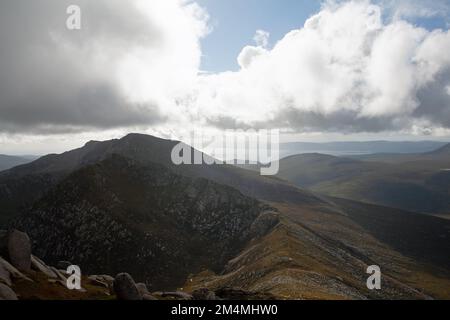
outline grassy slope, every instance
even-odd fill
[[[279,176],[297,185],[319,193],[371,203],[400,208],[410,211],[445,214],[450,213],[450,180],[448,180],[449,172],[441,170],[450,166],[450,162],[440,157],[425,161],[421,160],[399,164],[372,162],[315,154],[289,157],[281,161]]]
[[[334,208],[330,206],[314,207],[283,204],[274,204],[280,211],[283,218],[280,224],[268,235],[262,239],[253,241],[241,254],[230,262],[224,274],[216,275],[207,272],[191,277],[187,282],[185,290],[206,286],[212,288],[227,286],[237,286],[249,290],[267,292],[281,299],[359,299],[363,298],[382,299],[423,299],[432,298],[450,299],[450,270],[428,263],[426,259],[414,259],[407,250],[398,251],[376,234],[370,232],[353,216],[358,216],[358,210],[341,209],[349,204],[341,204]],[[367,265],[377,264],[381,266],[382,274],[382,291],[369,291],[366,287],[367,274],[365,272]],[[384,224],[393,222],[376,216],[381,207],[365,207],[365,211],[370,211],[373,215],[370,224],[382,221]],[[397,225],[401,224],[407,213],[398,211]],[[445,241],[447,247],[437,253],[443,256],[450,250],[449,241]],[[434,225],[440,223],[439,219],[427,217]],[[397,239],[397,244],[408,239]],[[418,248],[414,242],[409,248]],[[352,211],[351,216],[345,211]],[[449,231],[446,234],[448,240]],[[412,234],[417,230],[413,229]]]

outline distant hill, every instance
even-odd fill
[[[450,156],[450,143],[432,152],[431,153],[431,154],[440,155],[445,155]]]
[[[338,197],[404,209],[404,210],[436,214],[450,214],[450,180],[447,180],[450,166],[450,161],[447,157],[446,151],[448,147],[444,148],[434,152],[417,155],[401,155],[403,161],[398,160],[387,162],[365,161],[347,158],[316,154],[305,154],[290,157],[280,160],[280,171],[278,176],[299,186],[317,192]]]
[[[325,142],[321,143],[303,142],[282,143],[280,146],[282,157],[293,155],[308,153],[319,153],[340,156],[363,155],[370,154],[389,153],[410,154],[430,152],[438,149],[444,146],[447,142],[435,141],[349,141],[345,142]]]
[[[395,153],[379,153],[364,155],[360,155],[350,156],[351,158],[360,160],[369,161],[373,161],[389,163],[395,163],[418,162],[423,162],[422,165],[426,165],[426,162],[432,161],[438,163],[445,163],[450,161],[450,144],[446,144],[432,151],[421,153],[411,153],[407,154]]]
[[[14,167],[20,165],[28,163],[34,160],[34,157],[22,157],[18,156],[0,155],[0,171],[3,171]]]

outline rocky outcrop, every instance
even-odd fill
[[[255,221],[268,207],[251,198],[246,197],[236,190],[204,179],[193,179],[181,176],[163,166],[155,164],[143,166],[121,156],[114,156],[99,163],[80,170],[71,175],[16,221],[14,225],[25,229],[33,240],[36,254],[52,265],[62,260],[68,260],[82,267],[83,271],[92,274],[106,273],[115,274],[125,271],[133,275],[137,281],[146,283],[153,290],[174,289],[182,285],[189,273],[196,273],[206,266],[218,272],[251,238],[247,230],[254,229],[258,235],[262,227],[251,227]]]
[[[142,300],[142,296],[132,277],[126,273],[120,273],[115,277],[113,285],[114,290],[119,300]]]
[[[11,263],[16,268],[21,271],[31,271],[31,245],[30,240],[27,234],[16,230],[12,230],[8,236],[8,252]]]
[[[108,275],[93,275],[82,277],[83,288],[76,290],[70,290],[67,286],[67,276],[64,270],[60,270],[54,267],[48,265],[42,260],[36,256],[30,253],[30,268],[26,271],[20,271],[8,261],[0,256],[0,300],[19,300],[25,292],[25,298],[30,298],[35,299],[40,296],[40,291],[44,292],[44,296],[48,299],[66,299],[69,297],[76,299],[92,296],[96,298],[113,296],[120,300],[143,300],[147,301],[158,300],[216,300],[221,299],[217,293],[206,288],[202,288],[195,290],[191,295],[189,292],[179,291],[155,292],[151,293],[145,283],[135,283],[133,277],[128,273],[120,273],[114,278]],[[22,244],[24,239],[29,241],[28,235],[13,229],[9,234],[13,235],[13,240],[22,239],[18,243]],[[233,295],[241,297],[249,294],[235,289],[229,289],[219,293],[229,297]],[[78,295],[73,295],[72,291],[76,291]],[[12,247],[15,251],[17,247],[12,246]],[[30,289],[32,293],[27,293]]]
[[[1,263],[0,266],[0,283],[3,283],[9,286],[13,285],[12,284],[11,277],[9,271],[5,269],[5,268]]]
[[[138,290],[142,297],[143,296],[146,294],[150,294],[148,290],[147,285],[143,283],[137,283],[136,286],[138,289]]]
[[[259,238],[264,236],[265,235],[279,223],[279,215],[277,212],[271,211],[267,211],[258,216],[252,224],[249,231],[249,237],[254,238]]]
[[[215,293],[207,288],[201,288],[193,291],[192,294],[194,300],[204,300],[202,301],[209,300],[218,300],[218,298]]]
[[[0,283],[0,300],[18,300],[18,298],[14,291],[8,286],[4,284]]]
[[[1,257],[0,258],[0,266],[3,267],[4,271],[5,269],[13,279],[16,279],[28,281],[32,281],[31,279],[17,269],[13,266],[7,261]]]
[[[31,265],[34,270],[44,273],[47,277],[51,279],[55,279],[58,278],[57,274],[50,268],[47,266],[46,266],[44,262],[38,258],[32,255],[31,256]]]

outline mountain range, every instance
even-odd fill
[[[90,273],[109,273],[128,272],[155,290],[182,288],[187,292],[206,287],[215,291],[226,288],[235,288],[269,294],[279,299],[330,299],[449,298],[450,274],[450,221],[427,215],[325,195],[301,188],[281,177],[263,177],[257,172],[227,165],[173,165],[170,159],[171,150],[177,142],[139,134],[131,134],[123,138],[101,142],[92,141],[80,148],[57,155],[49,155],[32,162],[0,173],[0,226],[7,228],[12,226],[28,233],[33,241],[33,252],[50,263],[68,259]],[[368,265],[379,265],[383,273],[383,290],[369,290],[366,286]],[[362,161],[349,159],[357,164]]]
[[[435,151],[417,154],[379,154],[360,156],[355,156],[351,158],[317,154],[303,154],[285,158],[280,161],[280,168],[279,177],[287,180],[300,187],[307,188],[315,192],[332,196],[388,206],[406,210],[447,216],[450,212],[450,145],[446,145]]]
[[[32,156],[19,156],[1,155],[0,153],[0,171],[6,170],[20,165],[28,163],[36,159],[38,157]]]

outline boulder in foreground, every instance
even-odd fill
[[[142,297],[132,277],[127,273],[119,273],[114,280],[113,287],[118,299],[121,300],[142,300]]]
[[[12,265],[21,271],[25,272],[29,272],[31,269],[31,244],[30,239],[27,234],[14,229],[9,233],[8,238],[8,247],[9,259]]]

